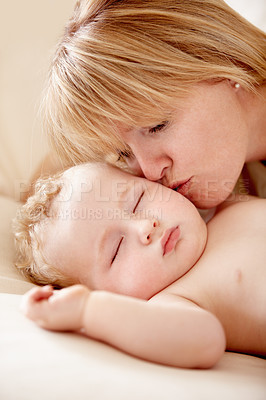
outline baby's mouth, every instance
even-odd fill
[[[180,237],[180,229],[178,225],[177,227],[171,228],[166,231],[161,241],[161,243],[163,251],[163,256],[171,252],[174,248]]]

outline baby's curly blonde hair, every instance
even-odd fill
[[[53,200],[61,191],[63,185],[62,172],[55,175],[39,179],[36,183],[34,193],[18,211],[17,215],[13,222],[13,229],[15,240],[17,255],[15,265],[23,274],[27,278],[34,283],[42,285],[50,284],[59,288],[68,286],[74,283],[66,276],[65,276],[46,260],[43,250],[43,225],[53,221],[52,204]]]

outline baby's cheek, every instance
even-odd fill
[[[146,263],[141,264],[141,270],[139,273],[138,279],[135,279],[135,296],[142,299],[147,300],[157,293],[165,288],[165,286],[168,286],[168,278],[165,274],[164,267],[158,261],[151,257],[150,259],[146,260]]]
[[[134,263],[127,265],[123,270],[121,270],[116,282],[116,288],[119,293],[125,295],[131,296],[137,298],[144,299],[148,299],[150,296],[151,289],[149,265],[148,261],[144,262],[144,260],[140,261],[137,257]]]

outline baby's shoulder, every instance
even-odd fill
[[[253,221],[260,224],[265,223],[266,213],[266,199],[264,199],[252,196],[238,196],[231,197],[218,207],[215,215],[211,221],[229,220],[232,222],[246,222],[251,223],[253,219]]]
[[[218,209],[216,214],[208,224],[208,239],[215,238],[222,240],[227,236],[235,239],[234,240],[242,238],[244,236],[257,235],[261,235],[266,238],[266,199],[264,199],[248,196],[244,196],[229,200]]]

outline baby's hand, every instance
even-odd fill
[[[83,315],[86,303],[89,297],[90,291],[88,288],[82,285],[75,285],[55,292],[51,286],[48,286],[34,288],[24,295],[22,300],[21,309],[24,314],[43,328],[51,330],[66,331],[76,331],[82,329],[82,323]]]

